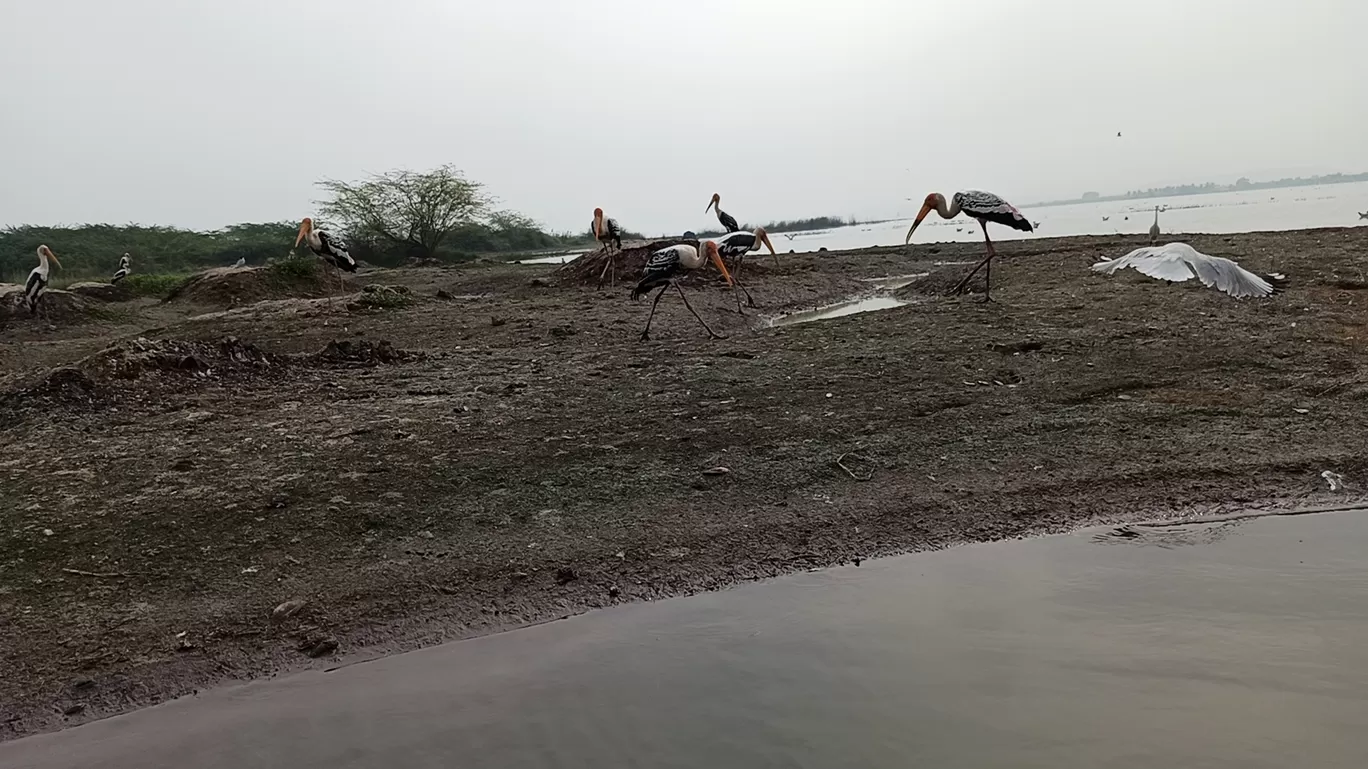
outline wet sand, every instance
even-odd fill
[[[364,272],[359,282],[408,285],[417,301],[408,306],[350,311],[315,299],[246,305],[121,303],[82,323],[10,325],[0,346],[0,497],[6,501],[0,533],[0,736],[8,738],[99,718],[220,683],[375,656],[631,601],[702,591],[777,574],[906,551],[1214,509],[1344,501],[1368,465],[1368,436],[1352,422],[1368,391],[1360,366],[1368,313],[1362,264],[1368,228],[1192,237],[1196,248],[1290,276],[1290,291],[1269,301],[1239,301],[1197,286],[1090,274],[1087,264],[1137,246],[1138,238],[1078,238],[1002,244],[992,304],[938,295],[981,250],[969,245],[918,246],[747,260],[747,283],[761,308],[738,316],[731,295],[706,279],[686,285],[696,309],[731,338],[708,341],[675,296],[662,301],[651,343],[636,341],[650,305],[627,300],[627,290],[557,285],[555,267],[502,265]],[[138,335],[159,355],[198,349],[199,364],[93,378],[79,400],[34,386],[51,371]],[[776,329],[758,316],[807,310],[871,292],[868,278],[927,272],[927,277],[891,293],[907,306]],[[383,340],[408,353],[387,359],[362,345]],[[1331,495],[1321,471],[1340,472],[1352,485]],[[262,353],[249,361],[221,342],[230,336]],[[355,354],[316,355],[339,339]]]

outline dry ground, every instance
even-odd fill
[[[663,300],[652,342],[636,340],[649,304],[628,301],[624,284],[611,291],[558,283],[553,267],[490,266],[362,272],[358,282],[408,286],[410,294],[385,293],[365,306],[290,297],[216,306],[205,299],[112,303],[86,319],[10,323],[0,349],[0,738],[116,713],[218,682],[429,644],[625,601],[681,594],[799,569],[880,555],[1149,516],[1332,500],[1319,473],[1329,468],[1353,483],[1368,471],[1368,435],[1356,420],[1368,391],[1360,364],[1368,320],[1363,264],[1368,228],[1192,237],[1196,248],[1290,276],[1292,288],[1271,300],[1241,302],[1197,286],[1091,274],[1086,265],[1136,245],[1120,237],[1004,242],[993,304],[934,295],[965,270],[978,245],[918,246],[747,260],[746,279],[761,309],[738,316],[730,294],[706,277],[687,285],[696,307],[731,338],[708,341],[673,295]],[[931,272],[900,292],[908,307],[771,329],[758,316],[809,308],[871,290],[864,278]]]

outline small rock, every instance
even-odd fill
[[[46,528],[42,530],[43,536],[49,537],[54,536],[55,532],[51,529]]]
[[[608,593],[610,597],[618,597],[620,594],[620,588],[616,585],[610,585],[608,589]]]
[[[863,559],[859,557],[855,557],[853,560],[854,565],[858,568],[861,564]]]
[[[279,604],[272,612],[271,617],[273,621],[279,621],[289,617],[293,616],[299,612],[307,605],[307,601],[303,599],[292,599]]]
[[[186,458],[179,460],[172,464],[171,469],[174,471],[182,472],[187,471],[193,468],[194,464],[193,460]]]
[[[558,584],[563,585],[567,584],[578,579],[578,575],[575,570],[567,567],[562,567],[557,569],[555,577]]]
[[[62,712],[64,716],[74,716],[83,712],[86,706],[82,703],[75,703],[64,708]]]
[[[418,537],[431,540],[435,536],[432,532],[424,530],[417,533]]]
[[[85,678],[87,679],[79,679],[72,684],[72,688],[75,690],[85,690],[94,686],[94,681],[91,679]]]
[[[535,287],[548,287],[552,285],[552,283],[549,279],[542,277],[535,277],[529,280],[528,285]]]
[[[731,473],[730,469],[724,466],[718,466],[709,468],[702,471],[702,474],[706,476],[716,476],[725,475]]]
[[[505,325],[507,323],[507,319],[500,317],[491,317],[490,321],[490,325],[494,327]]]
[[[436,293],[436,298],[446,300],[450,300],[454,298],[450,293],[443,289],[439,289]]]
[[[1120,400],[1127,401],[1132,400],[1132,396],[1124,394],[1116,396]]]
[[[338,649],[338,643],[336,639],[330,638],[325,638],[312,643],[307,642],[301,645],[300,650],[304,652],[310,658],[318,658],[332,654]]]

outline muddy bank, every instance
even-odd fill
[[[692,592],[798,569],[962,542],[1228,507],[1344,499],[1368,471],[1368,437],[1348,419],[1368,395],[1359,363],[1368,316],[1359,265],[1368,229],[1193,237],[1195,247],[1292,280],[1285,296],[1241,302],[1196,286],[1091,274],[1088,264],[1136,245],[1122,236],[1003,243],[992,304],[937,296],[980,252],[978,246],[948,245],[785,256],[745,266],[758,308],[737,314],[733,296],[713,280],[687,286],[694,307],[731,338],[710,342],[675,296],[662,300],[650,344],[635,341],[650,305],[614,291],[558,284],[552,267],[485,265],[459,270],[377,270],[359,281],[408,287],[413,300],[350,310],[348,301],[250,305],[115,305],[117,323],[25,327],[0,345],[9,415],[0,431],[0,732],[7,737],[100,717],[212,684],[428,644],[619,602]],[[74,407],[57,398],[14,402],[15,394],[65,366],[98,381],[88,361],[125,336],[173,356],[192,349],[214,371],[229,337],[263,357],[314,355],[331,343],[388,342],[406,354],[389,361],[333,359],[316,365],[247,366],[224,378],[165,368],[112,383],[119,396]],[[894,292],[907,306],[772,329],[764,317],[822,306],[872,289],[868,277],[926,274]],[[1321,471],[1341,473],[1349,487],[1330,497]]]

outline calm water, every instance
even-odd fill
[[[1300,187],[1038,208],[1023,207],[1023,212],[1031,221],[1040,223],[1037,233],[1024,233],[993,226],[991,235],[995,240],[1125,233],[1148,234],[1155,206],[1168,207],[1160,216],[1161,227],[1166,234],[1239,232],[1367,225],[1356,213],[1368,210],[1368,182]],[[903,244],[911,218],[896,221],[810,232],[773,234],[772,239],[777,250],[814,251],[822,247],[837,250]],[[951,242],[981,242],[982,235],[975,221],[960,218],[946,221],[933,214],[915,233],[914,243]],[[920,197],[903,204],[911,216],[920,208]],[[559,263],[565,255],[532,260],[526,263]],[[715,223],[711,219],[689,224],[698,229]]]
[[[1166,528],[1137,527],[1131,539],[1102,530],[1061,537],[966,547],[804,574],[697,597],[610,609],[560,622],[319,673],[227,689],[62,732],[0,746],[0,766],[102,769],[425,767],[717,767],[1068,769],[1184,767],[1361,769],[1368,760],[1368,512],[1348,512]]]

